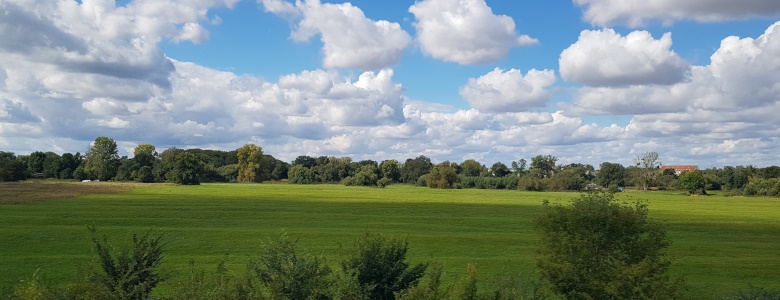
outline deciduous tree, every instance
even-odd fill
[[[647,190],[649,186],[658,176],[660,172],[659,170],[662,164],[662,163],[657,152],[648,152],[634,158],[634,163],[638,168],[637,180],[644,188],[644,190]]]
[[[672,261],[665,252],[671,243],[663,226],[658,222],[649,218],[647,204],[638,201],[635,205],[621,204],[615,201],[612,194],[602,193],[583,194],[568,206],[545,204],[544,212],[534,220],[540,237],[536,260],[541,276],[552,284],[554,291],[569,299],[673,299],[681,297],[679,282],[673,282],[667,274]]]
[[[119,160],[117,145],[113,139],[102,136],[97,138],[86,154],[84,169],[85,172],[94,176],[101,180],[107,180],[113,178],[116,174],[118,168]]]
[[[263,158],[262,151],[262,147],[250,143],[243,146],[237,150],[238,162],[238,182],[261,182],[261,163]]]

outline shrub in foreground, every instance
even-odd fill
[[[545,204],[544,212],[534,221],[540,238],[536,260],[541,276],[551,283],[554,291],[569,299],[630,299],[639,298],[662,299],[676,299],[681,297],[682,282],[670,280],[668,273],[671,262],[665,251],[671,243],[663,226],[658,222],[649,218],[647,204],[639,201],[633,206],[615,202],[613,194],[601,193],[590,193],[572,201],[570,206]]]
[[[96,237],[96,231],[94,227],[89,228],[96,252],[99,258],[101,267],[105,274],[98,280],[119,299],[146,299],[157,285],[165,280],[165,275],[161,274],[159,269],[163,258],[163,249],[166,244],[164,232],[151,229],[140,238],[134,234],[132,248],[124,251],[117,255],[112,254],[105,235],[102,242]]]
[[[377,235],[366,234],[363,238],[356,240],[354,247],[348,254],[346,259],[340,263],[345,274],[354,275],[362,288],[366,292],[369,299],[386,300],[395,299],[395,294],[416,285],[425,272],[428,264],[419,264],[412,266],[405,260],[408,249],[408,242],[402,239],[390,239]]]

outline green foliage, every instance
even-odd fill
[[[196,271],[194,259],[190,261],[190,270],[185,276],[172,283],[174,291],[172,297],[163,297],[163,299],[170,300],[228,300],[232,299],[255,300],[266,299],[254,285],[254,279],[248,276],[244,278],[231,274],[227,269],[226,264],[228,259],[227,254],[224,259],[220,260],[214,272]]]
[[[570,299],[628,299],[639,298],[662,299],[674,299],[680,297],[681,288],[679,282],[672,282],[667,274],[672,260],[665,255],[670,242],[663,225],[649,218],[646,203],[638,202],[633,206],[617,203],[612,194],[600,193],[590,193],[572,201],[571,206],[551,205],[545,204],[545,211],[535,221],[540,240],[537,251],[537,265],[543,278],[552,284],[554,291]]]
[[[553,156],[549,155],[544,156],[538,155],[532,159],[530,166],[531,173],[538,177],[542,178],[546,178],[550,177],[555,173],[557,158]]]
[[[154,182],[155,177],[152,171],[152,167],[148,166],[143,166],[138,169],[138,170],[135,177],[136,180],[142,182],[147,183]]]
[[[288,177],[289,183],[296,184],[310,184],[315,183],[315,173],[311,169],[304,166],[300,164],[296,164],[291,167],[288,172]]]
[[[416,285],[425,272],[428,264],[418,264],[414,266],[410,266],[406,259],[408,248],[408,242],[403,239],[388,239],[379,235],[366,234],[363,238],[358,239],[355,243],[353,249],[347,253],[347,258],[341,262],[341,266],[345,273],[355,275],[363,290],[368,291],[368,299],[383,299],[390,300],[395,298],[395,294],[407,289]]]
[[[378,169],[372,165],[364,165],[354,176],[350,176],[346,178],[342,181],[343,184],[349,186],[377,186],[378,177],[376,174]]]
[[[477,273],[476,267],[470,264],[467,267],[467,276],[459,280],[455,285],[453,289],[454,295],[456,299],[469,300],[478,300]]]
[[[314,255],[306,251],[299,254],[295,249],[297,241],[290,241],[284,234],[274,239],[269,239],[265,245],[258,261],[250,263],[260,281],[267,289],[273,299],[325,299],[328,292],[329,281],[328,276],[331,272],[323,257]]]
[[[111,179],[116,175],[119,164],[119,157],[116,142],[110,138],[101,136],[101,137],[96,138],[86,155],[84,163],[84,169],[85,173],[95,176],[99,180],[103,181]]]
[[[199,185],[200,181],[199,177],[202,172],[204,167],[202,162],[194,154],[187,152],[181,152],[176,157],[174,168],[167,176],[169,181],[180,184],[187,185]]]
[[[17,159],[17,158],[13,153],[0,151],[0,181],[17,181],[25,179],[25,173],[26,167],[24,163]]]
[[[116,299],[147,299],[155,287],[166,279],[158,270],[164,257],[163,253],[164,247],[167,243],[165,232],[151,229],[139,238],[137,235],[133,234],[133,244],[131,249],[126,249],[116,256],[112,252],[105,235],[102,242],[97,238],[95,227],[89,226],[89,231],[104,274],[101,279],[104,286],[110,290]]]
[[[446,161],[436,165],[431,169],[430,174],[427,174],[426,181],[426,185],[430,188],[452,188],[458,179],[455,168],[451,166],[450,162]]]
[[[460,164],[460,173],[461,175],[474,177],[479,176],[482,171],[485,167],[480,164],[480,163],[473,159],[467,159]]]
[[[377,181],[377,186],[381,188],[384,188],[390,185],[393,181],[385,177],[383,177]]]
[[[750,196],[780,196],[780,178],[765,179],[757,177],[750,177],[748,184],[744,188],[744,194]]]
[[[399,162],[395,160],[391,159],[392,160],[386,160],[381,163],[379,167],[383,178],[387,178],[393,182],[400,182],[401,178],[401,171]]]
[[[500,162],[496,162],[496,163],[492,165],[491,170],[493,176],[498,177],[503,177],[508,175],[511,173],[508,167],[504,164]]]
[[[429,279],[427,285],[411,287],[408,289],[399,293],[396,299],[403,300],[430,300],[449,299],[449,289],[442,289],[442,284],[441,279],[443,272],[444,266],[440,264],[432,264],[427,270]]]
[[[238,182],[261,182],[261,168],[263,156],[261,147],[250,143],[237,149],[238,165],[238,176],[237,178]]]
[[[750,285],[748,290],[740,290],[734,295],[721,298],[724,300],[780,300],[780,290],[770,290],[759,287],[755,287]]]
[[[689,172],[684,172],[680,175],[678,180],[678,184],[681,188],[685,190],[691,195],[696,194],[705,195],[707,194],[705,189],[706,185],[706,181],[704,177],[700,171],[696,170]]]
[[[433,166],[429,158],[422,155],[414,159],[409,158],[405,162],[401,169],[401,181],[408,183],[414,184],[415,182],[419,183],[419,178],[423,175],[428,174]]]
[[[597,184],[604,188],[609,187],[613,185],[617,187],[625,186],[625,169],[622,165],[618,163],[613,163],[605,162],[600,165],[599,171],[595,178]]]

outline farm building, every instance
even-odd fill
[[[661,167],[661,172],[666,171],[664,170],[670,169],[674,170],[675,174],[679,176],[682,172],[689,171],[693,171],[697,169],[697,165],[665,165]]]

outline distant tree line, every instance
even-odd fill
[[[409,158],[402,162],[392,159],[379,162],[372,160],[353,161],[351,157],[301,156],[289,163],[263,153],[261,146],[247,144],[233,151],[170,148],[158,153],[154,145],[142,144],[134,148],[133,158],[119,157],[116,142],[109,137],[98,137],[85,154],[75,153],[34,152],[29,155],[15,155],[9,152],[0,152],[0,181],[17,181],[32,178],[44,178],[154,182],[170,182],[184,184],[198,184],[202,182],[240,182],[287,181],[293,184],[338,183],[351,186],[385,186],[396,183],[442,188],[504,189],[534,191],[569,191],[602,190],[616,191],[627,186],[643,189],[682,189],[692,194],[705,194],[707,190],[725,190],[732,195],[780,196],[780,167],[730,166],[693,171],[677,174],[671,169],[663,170],[658,152],[650,152],[634,157],[632,165],[624,166],[618,163],[604,162],[597,168],[588,164],[557,164],[558,159],[550,155],[537,155],[529,161],[522,159],[505,164],[500,162],[487,166],[471,158],[459,163],[446,161],[435,164],[426,156]]]

